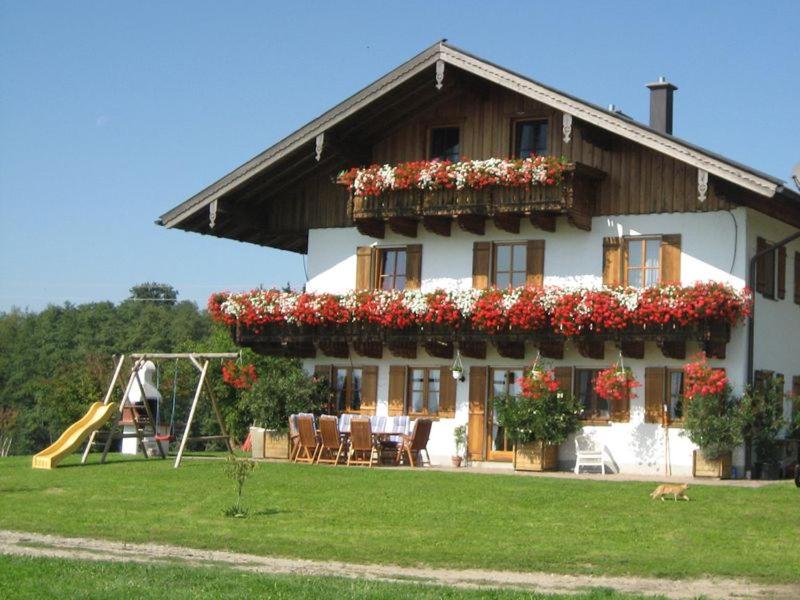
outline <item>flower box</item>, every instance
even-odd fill
[[[558,446],[537,441],[533,442],[515,445],[513,464],[515,470],[526,471],[537,471],[556,470],[558,467]]]
[[[705,457],[701,451],[695,450],[693,454],[693,477],[711,477],[723,479],[727,479],[731,478],[732,468],[732,456],[731,452],[725,452],[715,459],[709,459]]]
[[[264,458],[275,459],[289,459],[289,441],[288,434],[284,432],[278,432],[274,430],[266,430],[264,434]]]

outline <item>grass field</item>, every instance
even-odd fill
[[[800,565],[797,549],[800,516],[798,491],[786,482],[757,489],[693,486],[690,502],[654,502],[648,496],[653,484],[627,483],[385,469],[350,469],[276,463],[259,465],[245,489],[245,503],[251,511],[248,519],[223,518],[221,510],[233,502],[233,487],[223,475],[220,461],[187,461],[178,471],[163,461],[114,461],[105,465],[76,467],[76,456],[54,471],[32,471],[29,457],[0,459],[0,528],[141,542],[161,542],[207,549],[226,549],[263,555],[342,560],[347,562],[592,574],[627,574],[676,578],[712,575],[776,582],[796,581]]]
[[[161,600],[165,597],[178,600],[204,597],[240,599],[249,597],[306,599],[329,598],[409,599],[518,600],[528,599],[613,600],[633,600],[641,596],[620,595],[608,590],[599,590],[568,596],[544,595],[508,590],[469,590],[426,585],[389,583],[355,579],[265,575],[239,572],[227,569],[194,568],[77,561],[73,560],[0,556],[0,598],[84,598]]]

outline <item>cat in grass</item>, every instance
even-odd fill
[[[664,502],[664,496],[672,495],[675,502],[679,498],[688,501],[689,497],[684,493],[688,488],[688,484],[663,484],[657,487],[649,496],[653,499],[659,498]]]

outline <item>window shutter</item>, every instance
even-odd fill
[[[362,367],[361,412],[374,414],[376,409],[377,401],[378,368],[376,365]]]
[[[558,384],[558,388],[562,391],[569,393],[573,393],[572,384],[573,367],[555,367],[554,370],[555,377]]]
[[[487,397],[487,366],[471,366],[469,372],[469,408],[468,431],[468,455],[470,459],[480,460],[484,458],[486,434],[485,410]]]
[[[544,264],[545,240],[530,240],[527,242],[526,259],[526,285],[530,287],[542,288],[544,281]]]
[[[401,415],[405,413],[405,392],[407,376],[407,367],[400,365],[391,365],[389,369],[388,408],[388,414],[391,416]]]
[[[794,302],[800,305],[800,252],[795,252],[794,257]]]
[[[645,370],[645,423],[661,423],[662,417],[663,405],[665,401],[666,373],[666,369],[662,367],[647,367]]]
[[[473,247],[473,280],[472,287],[476,289],[487,289],[490,284],[490,266],[491,242],[474,242]]]
[[[406,255],[407,259],[406,266],[406,289],[419,289],[421,285],[421,266],[422,244],[411,244],[406,247]]]
[[[762,255],[756,262],[756,291],[762,295],[766,293],[767,283],[767,266],[766,255]],[[767,241],[758,236],[757,241],[756,253],[760,253],[768,247]]]
[[[753,385],[754,390],[764,390],[766,383],[773,375],[773,371],[767,370],[755,370],[754,374]]]
[[[679,285],[681,282],[681,234],[673,234],[671,235],[663,235],[661,238],[661,284],[674,284]]]
[[[630,417],[630,398],[628,394],[626,397],[620,400],[611,401],[611,416],[610,420],[614,422],[628,422]]]
[[[622,282],[622,271],[623,267],[622,254],[623,239],[616,237],[605,237],[603,243],[603,284],[609,286],[619,286]]]
[[[356,279],[355,287],[357,291],[365,290],[369,290],[374,287],[373,268],[373,248],[369,246],[362,246],[357,248]]]
[[[792,380],[792,393],[796,398],[800,398],[800,375],[795,375]]]
[[[439,416],[443,418],[455,418],[456,396],[456,390],[457,384],[456,380],[452,378],[452,373],[449,367],[441,367],[440,371],[439,412]]]
[[[777,251],[778,257],[778,266],[777,285],[778,289],[777,293],[779,299],[784,299],[786,296],[786,270],[787,252],[785,246],[781,246]]]

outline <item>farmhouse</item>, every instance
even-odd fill
[[[516,391],[523,368],[538,359],[554,366],[559,385],[581,399],[584,432],[596,438],[622,473],[662,473],[667,459],[674,474],[691,474],[694,445],[682,434],[682,367],[695,352],[704,351],[714,367],[724,368],[735,391],[770,372],[783,374],[787,392],[800,386],[800,195],[780,180],[673,136],[673,85],[662,78],[649,85],[650,121],[640,124],[613,107],[606,110],[440,42],[427,49],[160,217],[162,226],[307,254],[307,295],[272,295],[246,315],[227,313],[237,343],[260,352],[301,357],[308,371],[326,377],[335,391],[335,411],[365,414],[425,416],[434,420],[429,448],[433,463],[448,461],[454,451],[453,428],[467,424],[469,458],[487,465],[508,465],[514,450],[494,417],[492,397]],[[621,359],[642,385],[636,396],[619,403],[599,399],[591,383],[596,372]],[[628,303],[649,294],[692,304],[683,314],[634,312],[618,321]],[[752,276],[753,321],[723,307],[744,297]],[[591,301],[591,289],[621,289],[610,307]],[[574,445],[570,440],[558,450],[564,468],[574,465]],[[757,124],[733,123],[744,135],[758,136]],[[740,448],[732,458],[742,474],[746,453]],[[309,316],[292,320],[280,316],[288,308]],[[537,302],[518,302],[533,293]]]

